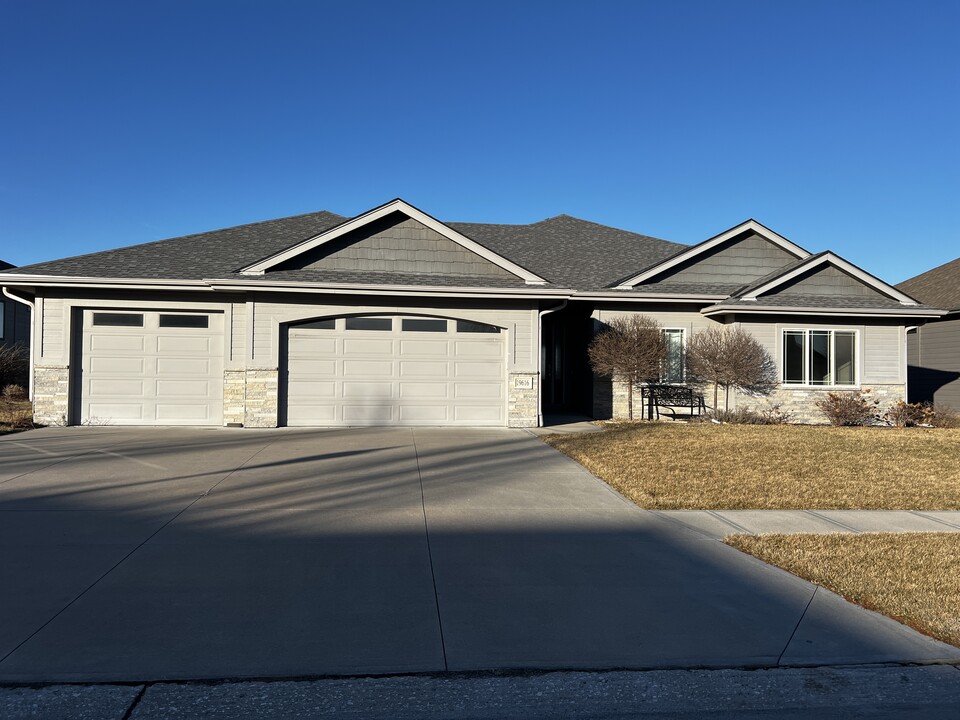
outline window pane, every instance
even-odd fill
[[[835,360],[836,366],[834,383],[838,385],[855,385],[855,340],[856,334],[852,332],[835,332]]]
[[[806,350],[806,337],[804,331],[784,331],[784,383],[793,383],[802,384],[804,380],[804,369]]]
[[[171,315],[161,314],[159,317],[159,327],[186,328],[207,328],[209,325],[209,317],[206,315]]]
[[[350,317],[346,319],[346,330],[363,330],[390,331],[392,328],[392,318]]]
[[[335,319],[331,318],[327,318],[297,325],[296,328],[311,329],[328,329],[330,330],[335,329]]]
[[[404,318],[402,321],[402,331],[432,332],[446,332],[447,328],[447,321],[439,319],[418,319]]]
[[[458,320],[457,323],[457,332],[468,333],[500,333],[502,328],[481,323]]]
[[[667,354],[662,379],[663,382],[676,384],[684,382],[684,366],[683,329],[676,330],[665,330],[663,331],[667,346]]]
[[[832,385],[830,349],[830,331],[810,331],[810,360],[809,383],[815,385]]]
[[[143,327],[143,315],[131,313],[106,313],[96,312],[93,316],[93,325],[98,326],[140,327]]]

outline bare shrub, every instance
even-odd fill
[[[832,425],[837,426],[859,426],[873,424],[878,418],[878,412],[879,400],[872,400],[868,397],[870,390],[866,389],[862,391],[840,392],[828,392],[826,397],[816,402],[816,407],[822,411]]]
[[[692,383],[713,385],[713,408],[718,411],[718,391],[721,386],[725,392],[725,411],[729,410],[730,389],[737,389],[752,395],[767,395],[776,387],[777,381],[776,365],[772,357],[757,339],[740,327],[713,327],[695,333],[688,344],[686,353],[687,373]]]
[[[939,428],[960,428],[960,412],[953,408],[942,404],[935,403],[930,405],[925,405],[923,409],[923,424],[927,424]]]
[[[659,324],[650,317],[642,315],[631,315],[612,319],[607,322],[605,328],[593,338],[588,349],[591,367],[598,375],[621,378],[628,383],[628,419],[633,420],[633,398],[635,384],[655,382],[658,378],[667,354],[667,343]]]
[[[707,413],[706,418],[719,422],[731,424],[762,425],[775,425],[788,424],[791,417],[790,413],[782,410],[780,404],[774,404],[763,408],[756,408],[744,407],[733,410],[722,410],[714,409]]]
[[[920,403],[915,403],[911,404],[901,400],[895,403],[884,413],[883,417],[884,421],[897,427],[912,427],[926,422],[925,417],[925,406]]]
[[[24,385],[28,382],[29,366],[29,358],[28,349],[26,344],[0,345],[0,388],[8,384],[17,384]]]
[[[27,393],[22,385],[14,384],[9,384],[3,387],[2,396],[5,400],[14,401],[22,401],[27,399]]]

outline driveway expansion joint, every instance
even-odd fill
[[[790,646],[817,594],[821,586],[814,585],[814,589],[800,617],[797,622],[777,660],[776,665],[780,667],[783,658]]]

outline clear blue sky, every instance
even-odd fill
[[[206,0],[103,3],[0,0],[0,259],[22,264],[321,209],[352,215],[399,196],[443,220],[526,223],[563,213],[685,243],[696,243],[751,216],[812,251],[830,249],[893,283],[960,256],[960,2],[853,0],[654,2],[550,1],[341,2]]]

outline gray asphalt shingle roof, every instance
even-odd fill
[[[953,311],[960,310],[960,258],[951,261],[898,284],[897,288],[920,301],[938,307]]]
[[[234,227],[26,266],[17,271],[32,274],[115,278],[165,278],[182,280],[231,277],[238,270],[343,223],[348,218],[328,212],[320,212]],[[635,269],[652,265],[682,245],[562,215],[529,225],[497,225],[474,223],[448,223],[451,227],[487,248],[529,270],[559,287],[579,289],[603,288]],[[501,286],[484,277],[476,282],[485,286]],[[366,283],[372,282],[374,274],[366,273]],[[323,271],[333,283],[334,272]],[[270,271],[269,276],[280,277],[278,272]]]

